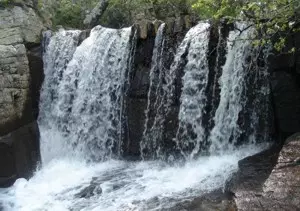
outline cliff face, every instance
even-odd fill
[[[25,3],[19,2],[14,5],[0,8],[0,106],[0,136],[5,136],[0,139],[0,149],[7,153],[1,153],[0,159],[5,160],[6,165],[1,165],[0,178],[0,185],[5,183],[12,177],[28,177],[30,172],[38,159],[38,130],[36,125],[30,122],[34,122],[38,113],[38,94],[43,74],[41,51],[40,45],[41,41],[41,34],[44,29],[43,22],[33,8],[33,3],[28,1]],[[4,169],[13,169],[9,175]],[[22,166],[23,170],[15,166]]]
[[[292,134],[300,131],[300,33],[298,32],[287,38],[288,42],[283,52],[275,54],[270,58],[270,64],[272,73],[271,84],[272,87],[273,105],[275,113],[275,122],[277,126],[277,131],[282,141]],[[296,50],[293,54],[285,53],[294,46]]]
[[[32,94],[33,74],[40,74],[41,69],[34,72],[31,66],[31,61],[29,61],[29,56],[31,60],[31,52],[33,48],[40,45],[41,33],[44,28],[43,24],[40,18],[33,9],[25,5],[20,6],[15,6],[0,9],[0,73],[1,77],[0,84],[0,100],[1,105],[0,114],[0,135],[3,135],[29,122],[34,120],[34,115],[32,111],[32,108],[36,102],[32,102],[33,99]]]

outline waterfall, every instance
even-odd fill
[[[237,23],[236,26],[237,30],[231,31],[227,43],[227,49],[226,62],[222,69],[222,75],[219,81],[221,90],[220,97],[220,102],[215,114],[214,121],[215,125],[210,134],[209,141],[211,143],[210,152],[220,152],[234,148],[241,138],[248,139],[244,142],[253,142],[256,138],[255,134],[257,129],[254,122],[259,120],[262,116],[257,116],[256,111],[257,107],[250,107],[268,95],[268,88],[263,88],[261,83],[254,84],[259,80],[261,80],[268,84],[268,77],[261,77],[263,76],[267,76],[267,68],[259,69],[255,69],[254,67],[257,62],[257,57],[259,54],[252,44],[252,38],[254,34],[254,28],[246,28],[247,25],[243,23]],[[253,120],[247,129],[245,123],[247,115],[251,115],[249,121]],[[255,80],[247,82],[248,78],[255,79],[250,75],[255,75],[258,74]],[[258,95],[261,89],[265,89],[262,94],[266,96]],[[252,96],[253,99],[250,99],[253,94],[257,96]]]
[[[40,145],[43,165],[29,180],[20,179],[9,189],[0,189],[0,210],[8,211],[57,210],[101,210],[105,211],[146,210],[177,210],[195,199],[200,200],[208,194],[217,192],[225,187],[232,176],[238,169],[238,161],[265,149],[266,145],[258,145],[257,142],[267,140],[268,134],[270,89],[267,62],[268,48],[255,48],[250,41],[255,30],[239,23],[234,27],[238,30],[231,30],[226,43],[227,32],[223,35],[219,28],[219,37],[214,37],[214,26],[205,22],[202,22],[190,29],[178,47],[175,55],[168,45],[177,39],[171,41],[166,37],[168,26],[164,24],[160,26],[156,36],[149,79],[148,101],[144,114],[146,118],[141,140],[126,140],[126,136],[132,130],[127,113],[131,104],[141,99],[130,98],[130,85],[138,66],[134,60],[135,47],[139,48],[152,42],[152,36],[144,40],[137,37],[137,31],[133,34],[133,27],[116,30],[98,26],[91,30],[89,37],[83,40],[83,32],[76,30],[61,30],[55,33],[44,33],[44,67],[45,79],[41,90],[39,124],[41,139]],[[143,161],[134,161],[122,160],[122,149],[127,141],[138,141],[134,147],[139,146]],[[144,118],[136,115],[135,119]],[[178,35],[168,35],[173,38]],[[179,161],[175,158],[184,158]]]
[[[187,45],[184,43],[189,43],[189,47],[187,57],[187,63],[184,68],[183,85],[181,97],[181,102],[179,114],[179,127],[176,138],[177,140],[178,146],[184,155],[186,156],[194,157],[199,151],[205,141],[205,127],[202,123],[202,120],[207,97],[205,91],[208,81],[209,69],[207,57],[209,43],[210,27],[209,23],[200,23],[188,32],[183,42],[183,45]]]
[[[164,100],[164,96],[168,94],[164,92],[163,85],[164,76],[166,72],[164,65],[163,56],[165,48],[165,38],[164,34],[165,28],[164,22],[158,29],[155,41],[151,66],[150,75],[150,85],[148,93],[148,97],[147,108],[145,113],[146,117],[143,135],[143,137],[140,144],[141,148],[141,154],[143,158],[152,158],[159,157],[161,153],[160,143],[163,138],[163,126],[165,119],[164,113],[165,109]]]
[[[52,37],[48,45],[44,56],[45,66],[45,81],[41,97],[39,124],[41,133],[41,154],[44,161],[48,161],[57,156],[66,156],[84,158],[88,160],[102,160],[108,157],[111,157],[115,150],[120,149],[122,128],[121,123],[124,85],[126,81],[131,52],[131,44],[130,40],[132,32],[132,28],[127,28],[119,30],[105,28],[98,26],[92,30],[90,35],[77,49],[79,31],[63,31],[56,34]]]

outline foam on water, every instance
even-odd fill
[[[214,190],[224,186],[226,182],[237,169],[239,160],[247,156],[254,154],[264,147],[260,146],[247,146],[236,151],[227,153],[221,156],[200,157],[199,159],[187,163],[183,165],[169,165],[165,163],[157,161],[153,162],[127,162],[112,160],[97,164],[90,165],[76,160],[64,159],[53,160],[42,169],[36,173],[34,177],[28,181],[22,179],[17,181],[11,189],[0,190],[0,199],[5,211],[30,211],[45,210],[66,211],[68,210],[97,211],[153,210],[164,208],[170,208],[181,202]],[[102,190],[102,194],[97,194],[89,198],[80,198],[75,195],[90,185],[91,181],[100,186]]]

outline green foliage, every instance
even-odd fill
[[[83,26],[83,21],[87,12],[89,12],[95,5],[98,1],[99,0],[59,0],[53,1],[54,3],[49,7],[44,8],[47,3],[47,0],[38,0],[37,5],[38,8],[41,13],[46,13],[52,8],[53,11],[49,12],[52,14],[51,17],[52,24],[54,28],[59,25],[64,26],[62,27],[80,28],[84,27]]]
[[[287,37],[299,31],[300,19],[300,0],[110,0],[109,5],[102,17],[99,24],[110,27],[119,28],[131,25],[138,19],[156,19],[165,20],[166,18],[195,13],[199,15],[200,19],[212,19],[217,22],[225,19],[231,22],[238,20],[243,20],[248,22],[257,28],[257,38],[252,42],[256,45],[263,45],[272,41],[277,40],[274,44],[274,49],[281,50],[286,44]],[[65,27],[82,28],[82,24],[85,17],[86,13],[90,12],[95,5],[100,0],[58,0],[53,2],[55,2],[54,11],[51,19],[54,26],[61,25]],[[38,0],[38,7],[43,7],[43,2],[48,0]],[[15,0],[0,0],[0,2],[8,3]],[[294,53],[295,49],[289,51]]]
[[[72,3],[71,1],[65,0],[61,0],[59,6],[56,10],[52,20],[54,26],[60,25],[72,27],[76,28],[80,28],[83,17],[82,10],[79,4]]]
[[[15,0],[0,0],[0,6],[4,6],[5,7],[15,2],[13,1]]]
[[[279,51],[286,45],[286,37],[298,31],[300,22],[300,0],[191,0],[192,8],[203,18],[210,18],[217,21],[224,18],[230,21],[239,20],[244,20],[254,24],[257,30],[260,42],[255,42],[255,44],[264,44],[274,40],[276,38],[278,39],[274,44],[274,48]]]

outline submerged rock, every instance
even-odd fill
[[[102,189],[99,184],[94,183],[92,182],[89,186],[80,191],[79,193],[75,194],[75,197],[78,198],[88,198],[93,197],[93,196],[102,194]]]

